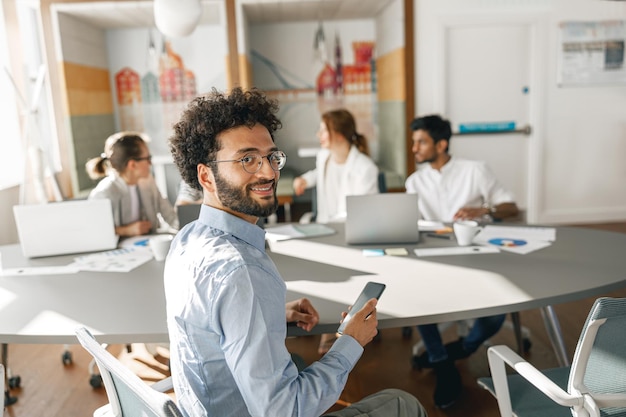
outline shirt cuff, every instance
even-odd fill
[[[352,336],[346,335],[341,335],[335,342],[329,351],[338,353],[344,356],[353,366],[359,360],[364,350],[364,349]]]

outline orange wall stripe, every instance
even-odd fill
[[[113,113],[113,101],[109,75],[109,71],[105,69],[90,67],[64,61],[63,66],[68,98],[68,105],[69,115],[73,116],[80,115],[92,115]]]
[[[399,48],[377,59],[376,62],[378,97],[379,101],[406,101],[405,66],[405,52],[404,48]]]

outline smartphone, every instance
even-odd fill
[[[373,282],[368,282],[362,291],[339,327],[337,331],[339,334],[343,334],[345,327],[350,320],[353,314],[361,310],[367,301],[373,298],[379,299],[379,298],[385,289],[387,285],[381,283]]]

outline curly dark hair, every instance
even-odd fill
[[[240,87],[235,87],[229,94],[218,92],[215,88],[207,95],[198,97],[189,103],[183,112],[179,122],[174,125],[174,132],[169,141],[169,147],[176,165],[184,181],[196,190],[203,190],[197,179],[197,166],[215,159],[217,153],[222,147],[220,142],[217,138],[219,134],[230,129],[242,126],[252,128],[258,123],[267,128],[273,140],[275,131],[283,126],[277,117],[278,105],[276,100],[269,99],[258,89],[252,89],[245,91]]]

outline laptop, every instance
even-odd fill
[[[179,205],[176,207],[179,224],[179,229],[181,229],[187,224],[198,219],[200,211],[202,204],[185,204],[183,205]]]
[[[17,205],[13,207],[15,221],[23,255],[29,258],[109,250],[117,247],[118,237],[115,233],[115,229],[110,199],[95,199],[93,200],[75,200],[43,204]]]
[[[418,219],[419,215],[417,194],[399,193],[383,193],[376,194],[353,196],[346,196],[347,215],[345,227],[345,236],[347,244],[382,244],[405,243],[417,243],[419,239]]]

